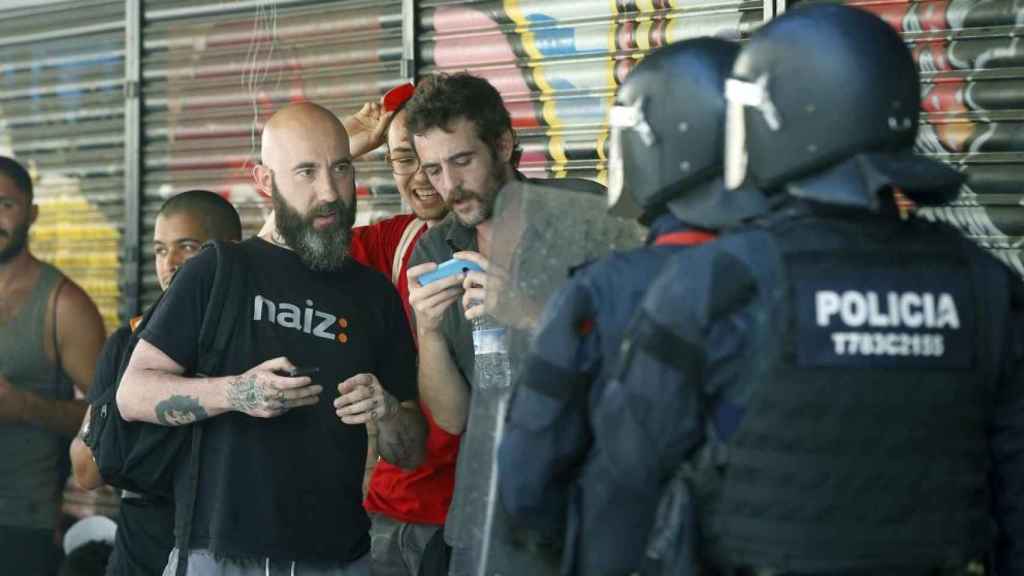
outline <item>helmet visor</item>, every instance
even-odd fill
[[[607,196],[609,212],[614,214],[618,205],[622,199],[624,182],[622,150],[621,141],[621,128],[612,127],[610,131],[609,142],[608,181]]]
[[[724,183],[727,189],[732,190],[738,189],[746,180],[748,159],[746,144],[745,105],[735,101],[728,101],[726,109],[724,162]]]
[[[746,136],[745,109],[748,104],[748,98],[744,98],[743,89],[750,84],[731,78],[726,80],[725,87],[726,109],[725,127],[724,174],[724,183],[727,189],[732,190],[738,189],[744,182],[747,176],[748,158],[746,144]]]
[[[725,85],[725,96],[727,103],[726,113],[725,184],[728,189],[736,189],[742,185],[747,176],[749,159],[747,141],[748,137],[746,119],[746,108],[750,107],[758,112],[770,131],[776,132],[782,128],[781,118],[772,100],[768,89],[769,79],[768,75],[762,75],[755,83],[732,78],[727,79]]]
[[[642,210],[636,203],[631,194],[625,191],[625,183],[623,149],[623,130],[634,129],[637,125],[636,108],[623,106],[614,106],[611,111],[609,119],[610,130],[609,141],[608,181],[607,194],[609,214],[625,218],[636,218],[642,214]]]

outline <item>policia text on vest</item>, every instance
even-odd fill
[[[960,323],[955,301],[949,293],[890,292],[883,294],[873,291],[865,292],[851,291],[840,292],[824,290],[815,293],[815,306],[817,326],[828,327],[835,319],[847,327],[876,329],[893,328],[959,329]],[[942,356],[944,352],[944,335],[935,333],[917,334],[902,332],[864,332],[850,331],[831,333],[836,355],[855,354],[870,356]]]
[[[964,315],[973,300],[970,288],[951,268],[950,263],[936,262],[933,270],[927,273],[905,271],[890,262],[846,262],[846,271],[840,272],[827,264],[798,256],[789,268],[796,285],[796,328],[798,335],[797,362],[803,366],[834,366],[857,367],[868,361],[877,366],[892,367],[923,367],[966,368],[970,365],[970,336],[973,332],[971,314]]]

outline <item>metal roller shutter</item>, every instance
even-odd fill
[[[36,257],[54,264],[85,289],[99,307],[108,331],[119,326],[119,244],[125,217],[123,207],[124,171],[124,0],[112,1],[78,1],[5,12],[0,22],[0,153],[13,156],[28,167],[33,176],[40,216],[31,233],[31,248]]]
[[[508,0],[480,2],[423,2],[418,16],[420,72],[469,70],[490,80],[502,92],[525,150],[520,168],[530,176],[585,177],[605,181],[607,114],[617,86],[640,58],[652,49],[685,38],[716,34],[738,37],[747,35],[771,14],[772,2],[744,2],[713,0]]]
[[[260,133],[264,121],[278,108],[292,101],[309,100],[322,104],[341,116],[355,112],[366,101],[376,99],[403,80],[403,2],[399,0],[320,2],[279,0],[275,2],[243,1],[213,3],[190,0],[151,0],[144,2],[142,78],[143,110],[143,302],[150,303],[158,292],[148,239],[159,205],[171,195],[193,188],[205,188],[225,195],[241,212],[246,235],[254,233],[262,223],[264,202],[252,185],[251,168],[258,158]],[[377,211],[395,212],[400,202],[380,150],[357,164],[361,222]]]
[[[959,200],[947,207],[918,210],[921,216],[953,223],[968,236],[987,248],[1019,272],[1024,275],[1021,246],[1024,235],[1024,71],[1024,47],[1019,36],[1024,29],[1024,6],[1009,0],[946,0],[922,2],[872,2],[859,0],[847,3],[878,14],[901,33],[911,48],[921,72],[923,116],[917,149],[920,153],[948,162],[967,174],[968,179]]]

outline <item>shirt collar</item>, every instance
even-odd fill
[[[650,224],[647,237],[646,244],[652,244],[659,235],[682,231],[686,231],[693,228],[685,224],[672,214],[668,212],[665,212],[656,217]]]
[[[447,226],[447,232],[445,236],[446,243],[453,252],[464,251],[468,250],[472,251],[476,251],[478,247],[476,231],[475,227],[468,227],[464,225],[459,221],[454,212],[450,212],[446,217],[446,221],[441,224]]]

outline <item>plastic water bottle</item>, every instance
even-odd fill
[[[473,320],[473,328],[472,335],[474,347],[475,371],[474,384],[479,390],[500,389],[508,389],[511,385],[511,375],[506,328],[497,322],[489,315],[484,315]]]

